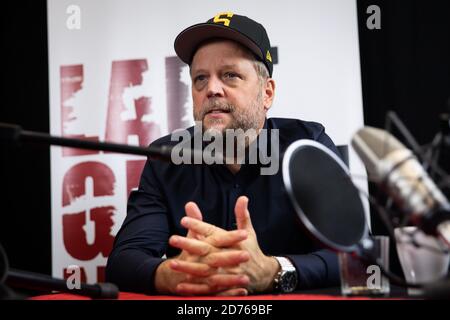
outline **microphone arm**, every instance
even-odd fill
[[[448,113],[441,114],[440,118],[441,124],[441,131],[434,137],[430,147],[426,148],[419,145],[419,144],[403,122],[394,111],[388,111],[386,115],[385,124],[385,128],[387,132],[392,133],[392,124],[394,124],[396,128],[403,137],[412,150],[423,162],[424,169],[433,177],[435,173],[441,177],[447,177],[447,174],[433,158],[434,153],[439,146],[446,143],[446,135],[448,135],[450,126],[450,117]],[[449,100],[449,109],[450,107],[450,98]]]
[[[421,147],[412,134],[394,111],[388,111],[386,116],[385,127],[387,131],[391,133],[392,131],[391,127],[391,123],[393,123],[411,147],[415,154],[422,156],[422,149]]]
[[[100,150],[118,153],[148,156],[155,159],[164,160],[170,160],[172,147],[168,146],[155,146],[141,147],[105,142],[100,142],[77,139],[55,136],[46,133],[29,131],[24,130],[18,125],[4,123],[0,123],[0,141],[2,140],[11,141],[16,143],[25,142],[34,142],[52,145],[93,150]]]

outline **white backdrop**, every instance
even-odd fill
[[[363,125],[363,119],[356,4],[356,0],[291,0],[287,1],[237,0],[218,1],[204,0],[191,1],[173,0],[163,1],[125,0],[48,0],[48,16],[51,134],[96,140],[145,145],[179,127],[192,125],[190,85],[187,69],[175,56],[173,41],[178,33],[187,26],[207,20],[219,12],[228,11],[248,16],[263,24],[268,32],[272,46],[278,48],[278,63],[274,67],[274,78],[277,83],[276,99],[269,116],[297,118],[322,122],[336,144],[349,144],[352,134]],[[92,282],[103,280],[103,271],[112,242],[126,214],[126,203],[129,191],[137,185],[144,158],[106,153],[89,153],[71,149],[51,148],[52,210],[52,243],[53,275],[61,277],[68,266],[74,264],[82,267],[85,280]],[[359,175],[366,174],[355,153],[350,151],[351,172]],[[360,187],[367,189],[364,180],[357,180]]]

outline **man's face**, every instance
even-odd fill
[[[240,128],[244,130],[262,128],[266,112],[263,99],[264,85],[259,79],[252,59],[239,45],[231,41],[224,40],[205,44],[196,51],[191,66],[192,89],[194,116],[195,121],[202,121],[204,131],[212,129],[223,133],[225,129],[236,129]]]

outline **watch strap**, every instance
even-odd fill
[[[285,257],[273,256],[278,262],[280,266],[280,269],[275,276],[274,280],[274,284],[273,287],[275,291],[282,292],[282,283],[284,274],[288,273],[292,273],[295,272],[296,274],[296,269],[292,262],[287,258]]]

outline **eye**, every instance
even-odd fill
[[[194,81],[195,83],[204,81],[205,79],[206,81],[206,76],[201,74],[199,75],[197,75],[194,79]]]
[[[227,72],[224,74],[224,78],[227,79],[235,79],[239,78],[239,75],[237,73],[233,72]]]

